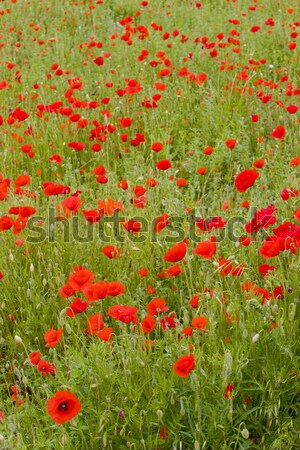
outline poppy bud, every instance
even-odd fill
[[[14,339],[16,343],[17,344],[18,344],[22,345],[23,343],[22,338],[20,336],[16,335],[15,335]]]
[[[252,343],[256,343],[259,339],[260,336],[258,332],[257,334],[255,334],[252,338]]]
[[[161,419],[162,419],[163,415],[163,413],[159,408],[156,412],[158,418]]]
[[[244,428],[241,433],[242,437],[247,440],[248,438],[249,440],[249,433],[248,429]]]

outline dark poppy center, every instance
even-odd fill
[[[68,411],[69,407],[68,403],[69,402],[65,401],[61,403],[60,403],[58,407],[58,410],[61,411]]]

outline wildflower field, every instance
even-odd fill
[[[300,197],[299,42],[300,0],[0,0],[0,351],[0,448],[6,450],[283,450],[300,449],[300,349],[299,328]]]

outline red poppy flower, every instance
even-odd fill
[[[154,292],[156,292],[154,287],[150,285],[148,285],[146,289],[146,293],[149,295],[152,295],[156,293]]]
[[[49,161],[54,161],[57,165],[58,163],[58,165],[62,163],[63,159],[60,155],[56,154],[52,156],[49,159]]]
[[[156,321],[154,316],[150,314],[148,315],[142,319],[140,324],[141,328],[144,333],[150,333],[155,330],[156,325]]]
[[[29,359],[31,364],[33,365],[37,365],[41,359],[41,353],[39,352],[33,352],[29,354]]]
[[[70,188],[67,186],[62,185],[60,184],[56,184],[52,182],[43,183],[44,193],[47,196],[58,195],[68,193],[70,192]]]
[[[180,261],[185,257],[187,250],[187,244],[184,242],[180,242],[172,247],[170,250],[168,250],[164,256],[164,260],[168,262],[176,262]]]
[[[68,142],[68,147],[69,147],[75,150],[76,151],[81,151],[85,148],[85,144],[84,143],[76,142],[70,142],[69,144]]]
[[[152,188],[156,186],[158,184],[157,180],[154,179],[154,178],[150,178],[146,180],[146,185]]]
[[[276,209],[273,205],[269,205],[269,206],[260,210],[256,212],[253,219],[245,225],[245,229],[247,233],[256,233],[262,228],[267,228],[271,225],[275,223],[276,223],[276,219],[277,218],[272,215],[278,211]]]
[[[275,267],[267,264],[260,264],[258,270],[259,270],[259,274],[260,272],[264,277],[268,275],[275,269]]]
[[[133,122],[133,121],[134,120],[129,117],[124,117],[126,118],[118,118],[118,119],[120,123],[122,128],[125,128],[130,127]]]
[[[280,242],[279,238],[276,237],[278,236],[269,236],[263,243],[259,251],[261,255],[262,256],[266,259],[270,259],[270,258],[278,256],[281,250]]]
[[[174,370],[177,375],[183,378],[186,378],[195,367],[195,362],[194,355],[190,354],[192,355],[184,356],[183,356],[178,359],[174,365]]]
[[[295,217],[295,218],[299,223],[300,221],[300,206],[297,211],[296,210],[293,217]]]
[[[163,144],[160,142],[156,142],[152,144],[151,149],[155,152],[160,152],[163,148]]]
[[[284,126],[277,126],[276,128],[272,130],[271,135],[273,137],[280,140],[283,140],[286,134],[286,132]]]
[[[83,202],[79,197],[74,195],[75,196],[68,197],[63,200],[62,205],[63,208],[67,216],[74,214],[79,211],[80,207],[82,206]]]
[[[27,119],[29,116],[26,112],[21,110],[20,107],[18,107],[12,112],[11,117],[18,120],[20,122],[21,122]]]
[[[234,385],[231,383],[229,383],[226,388],[225,394],[224,397],[226,399],[230,399],[234,394],[233,395]]]
[[[64,298],[68,298],[72,296],[75,292],[75,291],[69,283],[67,283],[67,284],[61,287],[59,291],[60,295]]]
[[[284,288],[281,284],[281,286],[277,286],[276,289],[275,287],[272,294],[273,298],[278,300],[279,299],[283,299],[284,297]]]
[[[169,265],[168,269],[166,269],[166,273],[168,277],[178,276],[183,271],[180,268],[179,264],[174,264],[176,265],[170,266]]]
[[[233,267],[231,261],[224,259],[221,257],[220,256],[218,263],[219,261],[218,273],[219,271],[220,276],[228,276],[232,271]]]
[[[22,404],[25,400],[22,399],[18,400],[18,394],[20,394],[21,390],[16,386],[11,386],[12,396],[11,394],[11,399],[14,403],[15,401],[17,406],[18,405]]]
[[[90,286],[91,286],[94,278],[94,273],[89,270],[85,269],[81,267],[75,267],[74,270],[75,274],[70,274],[69,278],[68,283],[75,291],[83,291]]]
[[[213,153],[214,149],[213,147],[209,146],[208,146],[204,148],[202,152],[203,154],[207,155],[211,155]]]
[[[102,200],[98,201],[98,205],[99,209],[101,215],[112,216],[113,216],[114,212],[120,211],[124,209],[122,203],[120,202],[116,202],[111,198],[110,198],[106,201]]]
[[[123,283],[116,281],[112,282],[107,282],[107,296],[111,296],[114,297],[120,295],[122,295],[125,291],[125,287]]]
[[[298,156],[294,158],[290,161],[290,166],[292,167],[296,167],[300,165],[300,156]]]
[[[176,185],[179,187],[185,187],[187,184],[187,180],[183,178],[178,179],[176,181]]]
[[[216,252],[216,242],[209,240],[208,241],[204,241],[199,243],[196,248],[197,249],[193,250],[193,253],[206,259],[211,259]]]
[[[169,220],[169,215],[167,214],[162,214],[154,220],[153,227],[153,231],[156,233],[158,233],[162,231],[169,223],[168,218]]]
[[[187,337],[192,335],[193,333],[193,328],[191,327],[187,327],[183,329],[182,332],[186,337],[187,335]]]
[[[13,229],[13,233],[16,235],[20,234],[21,231],[26,227],[28,219],[27,217],[18,216],[14,223]]]
[[[128,188],[128,183],[126,179],[122,180],[116,185],[123,190],[127,190]]]
[[[135,219],[130,219],[130,220],[123,222],[121,222],[122,225],[128,232],[133,234],[134,235],[140,232],[142,226],[140,222],[133,220]]]
[[[165,312],[169,311],[169,309],[165,304],[165,300],[161,298],[156,298],[152,300],[151,300],[148,305],[148,314],[155,315],[162,314],[160,313]]]
[[[102,253],[106,256],[111,259],[116,258],[120,256],[120,252],[121,252],[120,248],[119,248],[115,246],[106,246],[102,248]]]
[[[24,243],[24,239],[16,239],[14,245],[15,243],[15,247],[18,247],[23,245]]]
[[[19,206],[21,207],[9,208],[11,209],[7,212],[10,214],[17,214],[21,217],[30,217],[36,213],[36,209],[30,206],[25,206],[23,207]]]
[[[9,190],[9,182],[5,180],[2,182],[0,182],[0,199],[1,201],[5,199],[7,197]]]
[[[224,228],[227,222],[226,220],[223,220],[221,216],[215,216],[205,221],[205,223],[208,228],[210,232],[217,228]]]
[[[241,276],[243,273],[245,266],[242,264],[237,265],[232,271],[231,274],[233,276]]]
[[[143,278],[143,277],[147,276],[148,272],[148,269],[147,268],[143,268],[138,271],[139,275]]]
[[[289,199],[291,197],[297,197],[299,193],[299,191],[294,189],[295,188],[289,187],[283,189],[280,195],[283,200],[285,201]]]
[[[133,192],[136,197],[140,197],[144,195],[145,194],[147,190],[142,186],[134,186],[132,189]]]
[[[113,328],[111,327],[106,327],[108,328],[104,328],[97,333],[97,337],[101,340],[105,342],[106,342],[110,341],[113,335]]]
[[[191,307],[195,309],[198,308],[200,297],[201,296],[196,295],[194,296],[190,299],[190,303]]]
[[[235,185],[236,189],[240,192],[244,192],[249,188],[254,185],[254,184],[256,180],[259,176],[259,173],[255,170],[253,170],[249,169],[251,170],[246,170],[238,174],[236,178],[235,179]]]
[[[104,58],[100,56],[93,60],[93,62],[98,66],[103,66],[104,64]]]
[[[199,168],[196,170],[197,173],[201,175],[205,175],[206,171],[207,173],[207,168],[203,167]]]
[[[288,105],[286,108],[286,109],[290,114],[294,114],[297,113],[298,109],[299,109],[298,106],[294,105]]]
[[[127,324],[131,322],[135,323],[135,325],[138,321],[138,317],[137,319],[136,313],[138,310],[138,308],[130,306],[131,305],[119,305],[121,304],[112,306],[108,309],[107,316],[109,316],[115,319]]]
[[[88,302],[94,302],[103,299],[107,296],[108,287],[108,283],[105,282],[101,280],[100,281],[84,289],[84,294]]]
[[[44,337],[46,344],[45,346],[48,348],[52,348],[57,346],[59,342],[62,337],[63,332],[62,328],[57,329],[59,330],[50,329],[45,332]]]
[[[104,322],[101,313],[98,312],[93,315],[94,316],[89,317],[88,321],[87,328],[86,332],[90,335],[96,334],[97,333],[104,328]]]
[[[14,220],[11,217],[7,216],[4,216],[0,217],[0,232],[10,229],[14,224]]]
[[[96,223],[100,221],[101,217],[99,210],[95,209],[97,210],[82,210],[82,212],[86,220],[90,223]]]
[[[261,304],[264,305],[266,301],[269,301],[271,297],[271,295],[269,291],[263,288],[257,287],[256,286],[253,290],[253,294],[258,297],[262,296],[262,300]]]
[[[88,304],[87,302],[83,302],[79,297],[76,297],[73,301],[68,307],[66,311],[66,315],[71,318],[78,314],[86,311]]]
[[[17,188],[22,186],[30,184],[31,178],[30,180],[30,176],[25,174],[26,175],[19,175],[14,181],[14,183]]]
[[[173,313],[169,316],[164,316],[160,321],[160,327],[165,330],[169,330],[173,328],[176,328],[176,324],[175,319],[176,321],[176,315],[177,314]]]
[[[133,198],[130,200],[134,207],[139,208],[145,208],[147,203],[146,196],[140,196],[142,197]]]
[[[64,390],[65,391],[58,391],[54,397],[50,398],[47,405],[47,409],[48,413],[52,419],[54,421],[59,424],[63,424],[67,421],[71,420],[80,412],[81,408],[81,403],[77,397],[72,393],[68,391]]]
[[[226,144],[227,148],[232,149],[234,149],[237,143],[237,141],[233,139],[230,139],[225,141],[225,146]]]
[[[169,429],[165,427],[162,427],[160,431],[160,439],[164,440],[168,438],[169,434]]]
[[[208,331],[206,327],[206,326],[208,323],[208,319],[202,316],[197,316],[192,319],[191,325],[195,328],[202,331]]]
[[[167,170],[172,167],[171,161],[167,159],[163,160],[161,160],[157,162],[156,166],[158,170]]]
[[[109,181],[108,180],[107,176],[103,174],[99,174],[97,178],[96,177],[96,182],[98,182],[100,184],[105,184]]]
[[[49,363],[45,360],[40,360],[37,365],[37,370],[47,376],[51,374],[52,376],[55,372],[55,368],[53,363]]]
[[[256,168],[261,168],[265,166],[266,162],[264,159],[260,159],[258,160],[257,160],[253,162],[253,166]]]

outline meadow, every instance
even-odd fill
[[[299,0],[50,0],[0,0],[0,358],[0,448],[6,450],[300,450],[300,383],[299,298],[300,227],[299,38],[300,15]]]

